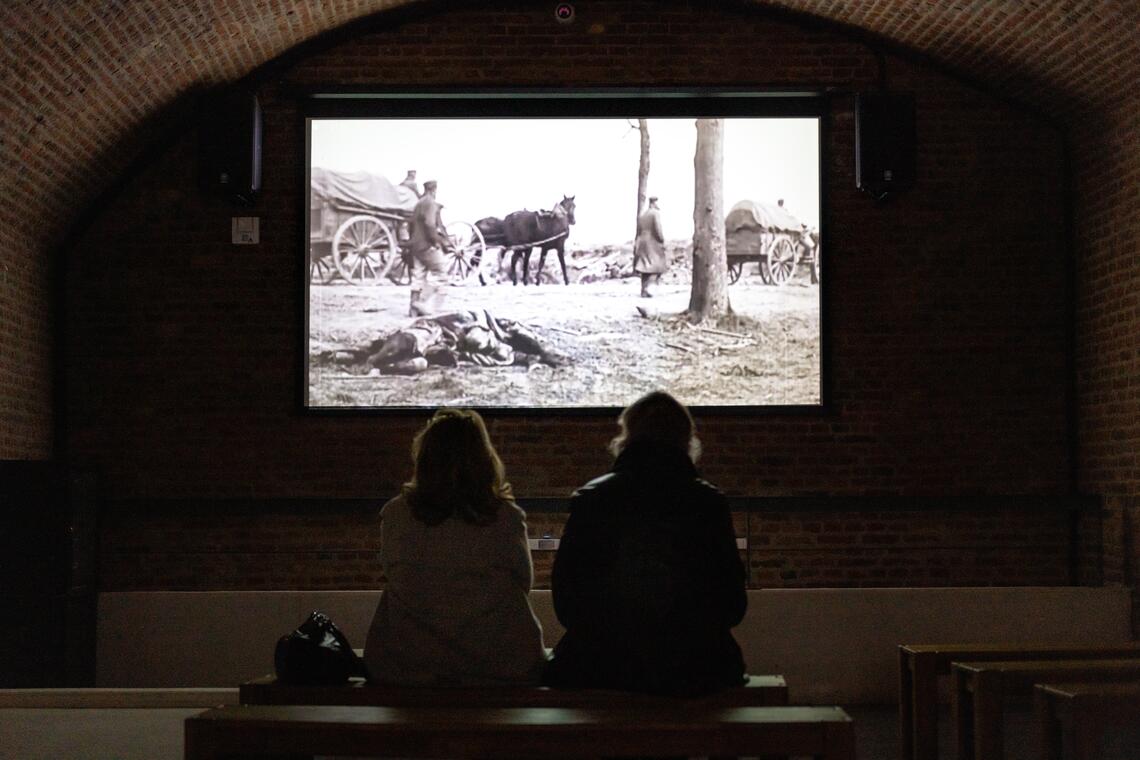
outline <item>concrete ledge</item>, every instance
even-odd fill
[[[978,588],[790,589],[750,590],[748,615],[735,632],[752,673],[785,675],[792,704],[883,704],[897,701],[897,646],[902,643],[995,642],[1028,643],[1119,643],[1131,640],[1131,600],[1128,588],[1046,587],[984,587]],[[380,592],[376,591],[229,591],[221,592],[111,592],[99,594],[97,634],[97,687],[230,687],[271,672],[273,651],[277,639],[297,626],[315,608],[330,614],[355,646],[362,646]],[[554,614],[549,590],[532,591],[532,605],[543,627],[547,647],[556,643],[563,631]]]
[[[170,708],[211,707],[221,705],[234,705],[239,703],[238,688],[47,688],[43,689],[0,689],[0,708],[70,708],[79,709],[102,708]]]
[[[137,709],[105,708],[12,708],[0,709],[0,758],[24,760],[182,760],[184,739],[183,724],[186,719],[203,711],[201,706],[180,708],[141,708]]]

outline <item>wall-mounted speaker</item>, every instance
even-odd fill
[[[203,188],[210,194],[247,204],[255,200],[261,187],[262,114],[257,95],[248,91],[236,90],[224,93],[209,100],[206,106],[200,133],[200,171]]]
[[[913,95],[893,92],[870,92],[857,94],[855,112],[855,164],[856,186],[880,199],[908,188],[913,184],[915,175],[915,108]]]

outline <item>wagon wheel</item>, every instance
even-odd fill
[[[481,283],[486,284],[482,274],[486,250],[485,241],[480,231],[472,224],[462,221],[456,221],[446,225],[447,234],[453,249],[447,252],[449,279],[459,282],[465,281],[473,275],[478,274]]]
[[[817,284],[820,282],[821,270],[820,248],[816,245],[812,253],[810,264],[810,275],[812,284]]]
[[[795,270],[795,248],[786,237],[781,237],[775,241],[768,253],[767,262],[767,268],[772,284],[777,285],[782,285],[790,279]]]
[[[332,253],[335,266],[342,277],[355,284],[379,284],[385,276],[392,277],[395,269],[401,262],[394,234],[388,225],[373,216],[357,215],[349,218],[337,229],[332,242]]]
[[[734,284],[741,278],[743,266],[743,261],[734,261],[730,260],[727,265],[729,280],[730,284]]]
[[[405,247],[399,250],[396,256],[390,258],[390,262],[386,264],[386,269],[385,276],[392,282],[398,285],[406,285],[410,283],[413,266],[412,261],[412,256],[410,250]]]
[[[392,282],[398,285],[405,285],[410,284],[413,270],[413,258],[410,247],[409,234],[409,222],[401,219],[390,224],[394,231],[398,246],[398,255],[391,258],[387,264],[386,277]]]
[[[332,280],[336,273],[336,270],[332,263],[329,255],[317,256],[311,254],[310,259],[310,283],[315,282],[321,284],[326,284]]]
[[[763,283],[767,285],[773,284],[771,273],[769,269],[767,256],[759,260],[758,265],[758,269]]]

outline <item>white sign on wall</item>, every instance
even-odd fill
[[[232,244],[259,244],[259,217],[232,217]]]

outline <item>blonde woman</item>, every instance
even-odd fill
[[[530,684],[538,682],[546,660],[541,628],[530,607],[527,595],[533,582],[533,568],[526,535],[525,513],[516,505],[502,465],[479,414],[471,410],[440,409],[415,438],[411,449],[415,473],[399,494],[382,509],[381,559],[387,580],[369,631],[364,656],[372,681],[396,685],[459,686]]]
[[[619,434],[609,445],[615,458],[610,472],[587,483],[574,494],[553,569],[552,594],[557,617],[567,631],[555,648],[545,679],[549,685],[570,688],[606,688],[685,696],[701,695],[743,683],[745,670],[742,653],[730,630],[743,619],[747,602],[745,570],[738,552],[727,499],[719,490],[699,477],[695,464],[701,449],[689,411],[671,395],[658,391],[646,395],[624,410],[619,419]]]

